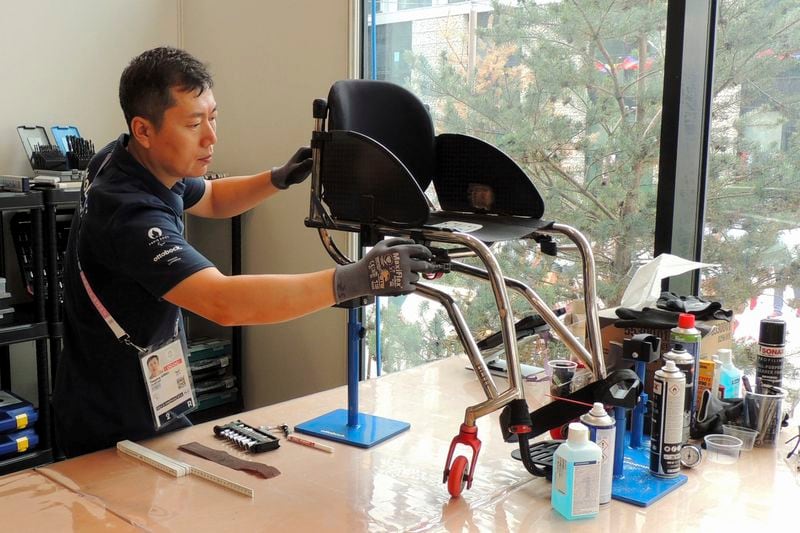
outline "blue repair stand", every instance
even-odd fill
[[[358,319],[358,309],[349,309],[348,316],[348,409],[338,409],[297,425],[294,429],[298,432],[363,448],[369,448],[411,428],[409,423],[358,412],[358,392],[360,348],[360,340],[362,336],[362,326]]]
[[[612,498],[639,506],[646,507],[687,482],[687,477],[681,474],[672,478],[663,478],[652,475],[649,468],[650,454],[649,438],[643,438],[644,409],[648,399],[646,394],[642,393],[632,415],[630,432],[623,432],[626,425],[625,408],[615,407],[616,426],[618,431],[615,446],[614,469],[612,484]],[[645,382],[646,362],[636,362],[636,371],[641,383]]]

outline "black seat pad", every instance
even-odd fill
[[[474,231],[460,230],[486,243],[490,243],[529,238],[539,230],[550,227],[552,222],[536,218],[500,216],[482,214],[460,213],[439,211],[431,213],[423,228],[428,229],[442,229],[438,224],[445,224],[449,222],[459,222],[482,226]]]

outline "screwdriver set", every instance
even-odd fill
[[[244,450],[254,453],[259,453],[274,450],[280,446],[278,438],[266,432],[245,423],[240,420],[237,420],[221,426],[214,426],[213,431],[217,438],[227,440]]]

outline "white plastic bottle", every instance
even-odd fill
[[[732,360],[732,351],[729,349],[719,349],[718,354],[722,364],[722,368],[720,378],[720,383],[724,388],[724,399],[737,398],[742,397],[740,392],[741,384],[742,371],[735,366]]]
[[[589,439],[589,429],[583,424],[574,422],[569,424],[568,439],[556,449],[553,459],[553,476],[551,501],[553,508],[568,520],[594,517],[599,513],[600,473],[602,455],[600,447]]]
[[[714,397],[719,399],[719,390],[721,373],[722,363],[717,353],[711,355],[711,359],[715,365],[713,381],[711,390]]]

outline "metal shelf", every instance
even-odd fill
[[[0,192],[0,210],[24,210],[42,208],[43,204],[42,193],[38,191],[32,191],[27,193],[7,192]]]
[[[39,340],[48,338],[48,326],[47,322],[39,322],[35,323],[9,324],[11,325],[0,326],[0,346],[23,342]]]
[[[38,403],[38,420],[34,427],[39,439],[37,447],[28,452],[0,459],[0,475],[53,462],[53,453],[51,436],[50,401],[50,369],[48,363],[47,340],[49,336],[45,305],[44,282],[44,245],[43,222],[44,207],[42,191],[32,191],[27,193],[0,192],[0,211],[28,211],[30,215],[30,227],[31,264],[33,279],[29,286],[33,297],[32,302],[15,304],[15,322],[0,327],[0,387],[13,391],[9,345],[24,342],[35,341],[36,372]],[[6,276],[5,252],[0,259],[0,275]],[[3,230],[0,234],[0,250],[4,251],[10,245],[5,242]],[[0,229],[3,229],[4,220],[0,216]],[[25,273],[21,273],[25,282]]]
[[[35,449],[25,453],[4,459],[0,459],[0,476],[30,468],[47,464],[53,462],[53,454],[51,448],[44,448],[42,449]]]

